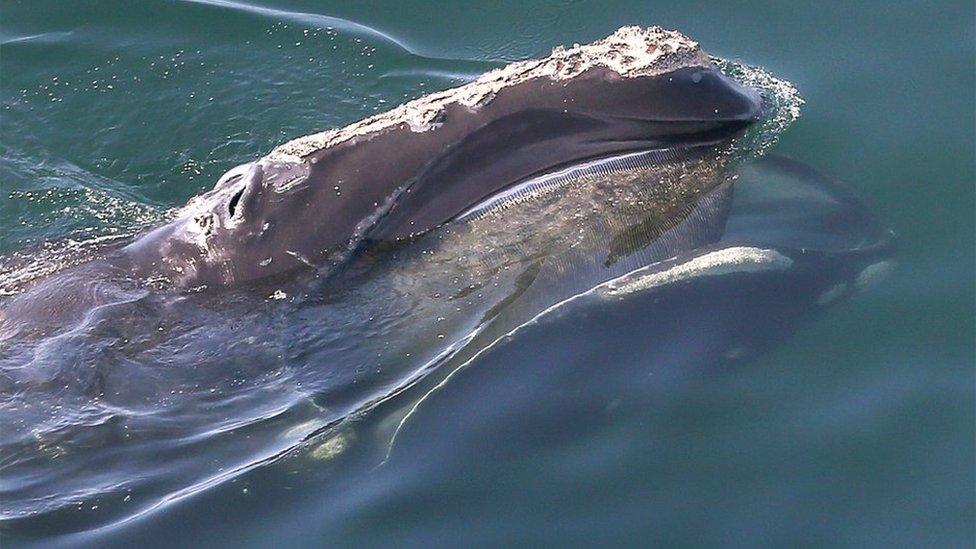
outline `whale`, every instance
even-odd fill
[[[403,242],[448,222],[481,201],[539,176],[596,160],[648,153],[640,161],[671,160],[725,144],[760,119],[763,108],[760,92],[723,74],[697,43],[679,33],[658,28],[624,27],[606,38],[589,44],[557,49],[547,58],[516,62],[461,86],[419,98],[351,125],[288,141],[264,157],[229,170],[211,191],[192,200],[171,222],[147,232],[114,255],[111,263],[126,273],[162,280],[177,288],[223,287],[308,268],[328,270],[346,262],[352,253],[374,244]]]
[[[515,64],[463,87],[434,94],[358,123],[291,141],[222,177],[213,190],[191,201],[175,217],[92,262],[75,265],[0,303],[0,401],[8,411],[0,439],[10,482],[0,485],[0,527],[26,533],[54,516],[64,532],[131,523],[342,434],[364,418],[389,418],[380,454],[393,454],[443,386],[507,349],[506,340],[542,356],[557,335],[615,318],[613,310],[626,310],[653,332],[660,296],[706,286],[727,268],[751,278],[750,265],[769,266],[770,277],[791,274],[808,259],[839,265],[855,260],[849,243],[876,240],[871,219],[858,231],[866,210],[801,169],[784,186],[755,184],[759,199],[742,208],[743,186],[736,167],[752,156],[743,139],[775,112],[767,112],[769,91],[707,57],[695,43],[670,30],[627,28],[593,44],[554,51],[549,58]],[[856,284],[832,272],[815,287],[825,305],[853,294]],[[620,352],[654,342],[622,328],[613,344]],[[605,339],[581,335],[567,346],[594,356]],[[683,311],[709,316],[707,299]],[[344,442],[331,442],[318,455],[339,454]],[[787,242],[763,240],[769,234],[787,236]],[[676,343],[661,352],[690,350]],[[752,307],[744,297],[734,305]]]

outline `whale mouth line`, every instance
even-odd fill
[[[608,176],[627,171],[635,171],[649,169],[664,164],[686,160],[696,152],[707,149],[711,144],[689,145],[638,149],[618,152],[579,159],[549,168],[526,177],[498,192],[483,198],[449,221],[448,224],[461,224],[475,221],[523,202],[549,194],[586,179],[599,176]]]

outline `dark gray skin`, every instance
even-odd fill
[[[292,163],[265,158],[227,173],[203,199],[205,207],[149,232],[115,254],[110,262],[139,276],[164,276],[176,287],[218,286],[245,283],[307,267],[326,268],[339,264],[357,245],[404,240],[443,224],[480,200],[534,175],[591,158],[648,149],[697,147],[726,142],[758,119],[762,111],[759,93],[724,76],[715,67],[686,67],[661,75],[625,78],[606,68],[593,68],[567,81],[538,77],[502,89],[490,101],[473,109],[453,102],[441,112],[433,129],[417,133],[404,123],[314,151]],[[201,240],[187,239],[189,231]]]

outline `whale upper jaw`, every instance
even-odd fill
[[[405,125],[413,132],[425,132],[438,128],[446,110],[456,105],[475,110],[491,101],[504,89],[511,88],[532,80],[543,79],[557,83],[574,79],[592,69],[603,69],[613,73],[619,78],[635,78],[659,75],[684,67],[707,66],[710,62],[709,56],[698,43],[679,32],[656,27],[623,26],[606,38],[584,45],[576,44],[569,48],[557,46],[548,57],[515,62],[484,74],[475,80],[459,87],[426,95],[391,109],[341,128],[332,129],[294,139],[277,147],[269,154],[269,158],[281,161],[299,161],[318,151]]]

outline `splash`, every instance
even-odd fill
[[[781,134],[799,118],[804,101],[795,86],[789,81],[776,77],[762,67],[748,65],[741,62],[713,57],[712,62],[716,64],[723,73],[745,85],[760,91],[764,105],[764,115],[761,121],[748,130],[744,136],[738,139],[736,145],[740,150],[748,152],[755,156],[761,156],[776,144]]]

